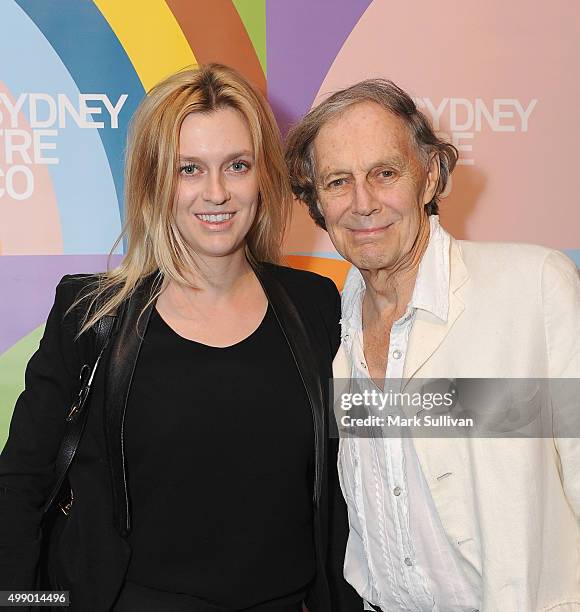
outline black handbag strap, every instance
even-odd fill
[[[82,366],[79,377],[80,388],[77,397],[73,403],[66,418],[64,433],[55,462],[55,484],[43,508],[44,515],[54,503],[64,482],[77,450],[84,431],[88,416],[88,406],[87,402],[98,366],[104,351],[111,336],[116,317],[108,315],[101,318],[95,325],[96,343],[96,359],[92,367],[87,364]]]

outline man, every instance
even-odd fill
[[[439,226],[437,204],[458,158],[455,149],[437,138],[429,123],[406,93],[389,81],[374,78],[338,92],[310,112],[288,137],[287,156],[295,195],[308,205],[311,216],[326,230],[340,254],[352,264],[342,295],[342,342],[334,364],[334,379],[366,379],[384,391],[386,381],[452,378],[580,379],[580,282],[576,266],[561,253],[537,246],[456,241]],[[378,610],[516,612],[580,610],[580,446],[568,428],[569,439],[557,436],[515,437],[452,436],[435,438],[415,436],[351,437],[340,440],[339,473],[349,512],[350,534],[345,554],[344,575],[366,602],[364,608]],[[553,424],[560,430],[571,406],[579,410],[577,398],[553,403]],[[492,411],[499,400],[485,396]]]

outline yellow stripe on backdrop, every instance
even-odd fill
[[[146,91],[164,78],[180,69],[197,63],[195,56],[172,12],[163,0],[93,0],[96,5],[114,32],[129,58]]]

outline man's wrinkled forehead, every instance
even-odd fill
[[[313,143],[313,155],[318,177],[323,176],[331,172],[369,169],[375,165],[385,163],[393,164],[401,169],[408,166],[416,161],[417,155],[410,131],[404,120],[375,102],[363,101],[347,108],[327,121],[320,129]]]

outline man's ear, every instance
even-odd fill
[[[440,174],[440,165],[438,152],[430,155],[427,176],[423,200],[424,205],[432,201],[438,187]]]
[[[316,203],[316,207],[319,213],[323,218],[324,216],[324,215],[321,204],[319,199],[317,197]]]

